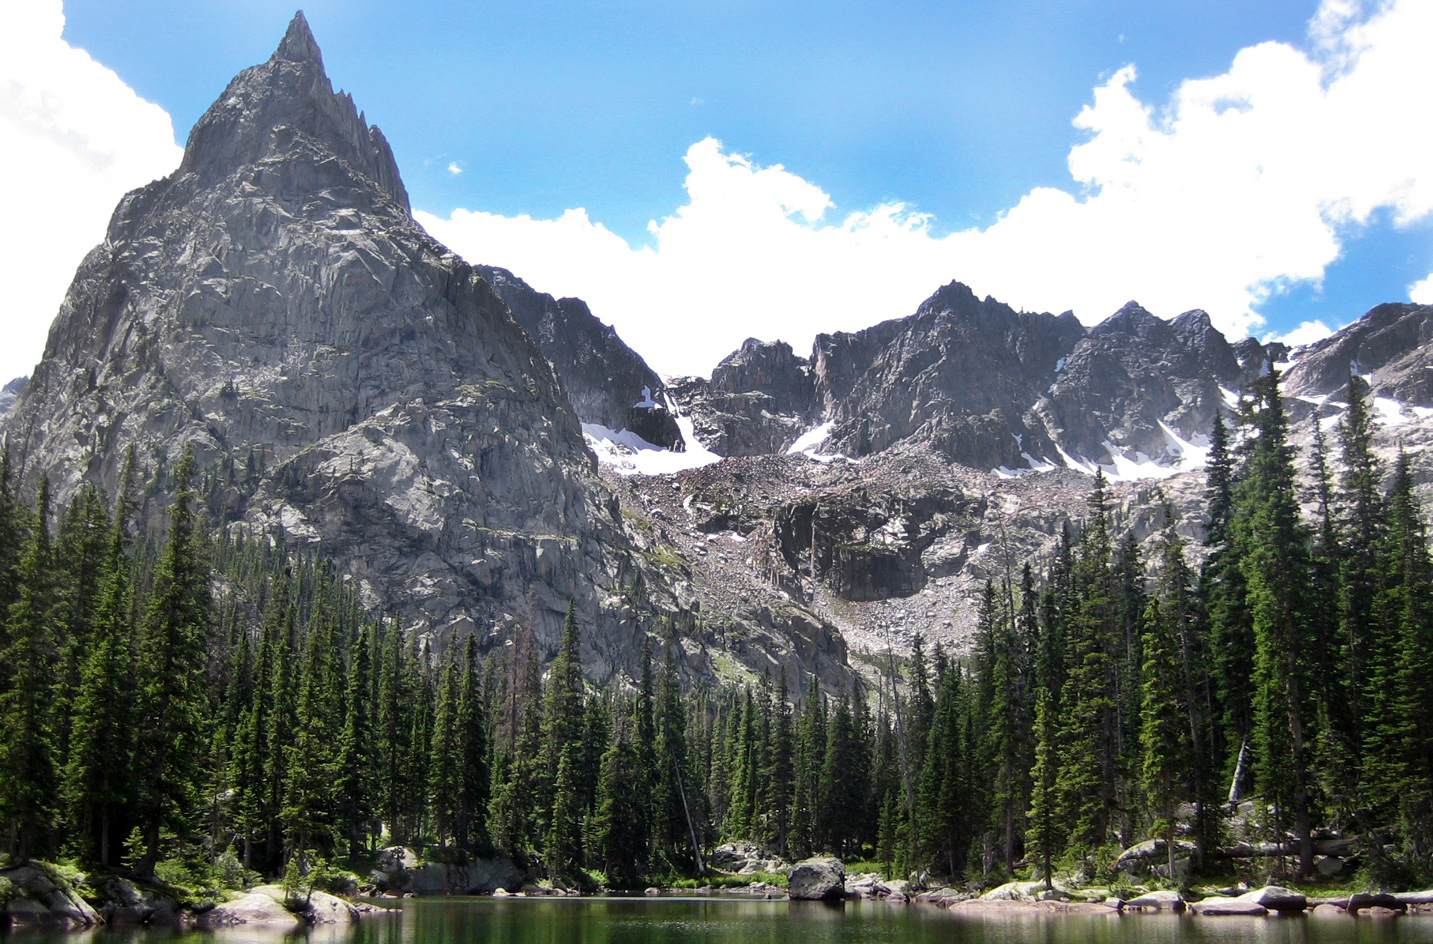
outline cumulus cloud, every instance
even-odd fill
[[[123,194],[175,169],[181,157],[167,112],[141,99],[111,71],[62,39],[64,17],[60,0],[29,0],[6,6],[0,36],[0,172],[0,178],[8,181],[4,226],[0,228],[0,265],[5,275],[4,348],[0,352],[0,380],[29,372],[41,353],[48,329],[82,255],[102,240],[110,213]]]
[[[456,176],[461,174],[464,168],[461,163],[454,161],[448,164],[447,169],[450,175]]]
[[[577,209],[551,221],[458,211],[447,217],[421,216],[430,231],[467,257],[511,268],[542,290],[583,296],[661,371],[703,373],[747,336],[782,337],[803,348],[817,330],[849,329],[907,314],[937,286],[955,277],[1020,308],[1058,311],[1071,307],[1085,323],[1096,323],[1132,297],[1165,317],[1194,306],[1207,309],[1225,332],[1237,337],[1260,327],[1260,303],[1295,283],[1316,283],[1375,210],[1388,208],[1396,225],[1409,225],[1433,214],[1433,125],[1423,119],[1433,106],[1433,84],[1427,83],[1423,40],[1433,33],[1433,3],[1399,0],[1367,12],[1356,0],[1324,0],[1302,48],[1269,42],[1241,50],[1223,75],[1184,82],[1166,103],[1145,102],[1136,94],[1137,66],[1123,66],[1093,92],[1093,100],[1073,121],[1084,138],[1069,151],[1070,188],[1035,188],[987,228],[942,234],[931,219],[895,203],[837,217],[829,195],[779,166],[763,167],[707,138],[687,151],[686,205],[649,226],[651,246],[633,248]]]
[[[1331,328],[1321,320],[1304,321],[1297,327],[1285,333],[1272,335],[1265,339],[1269,341],[1281,342],[1295,348],[1321,340],[1333,334],[1335,329]]]
[[[1409,286],[1408,293],[1411,302],[1422,305],[1433,304],[1433,272],[1429,276]]]

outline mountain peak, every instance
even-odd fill
[[[244,166],[316,149],[339,158],[345,166],[363,175],[408,211],[410,206],[391,149],[376,127],[370,128],[349,95],[334,90],[324,68],[321,52],[301,10],[293,17],[279,46],[267,61],[240,72],[194,126],[187,142],[181,172],[195,174],[201,186],[211,185]]]
[[[283,60],[291,62],[311,62],[317,65],[319,71],[323,70],[321,53],[303,11],[299,10],[295,14],[290,23],[283,39],[270,60]]]

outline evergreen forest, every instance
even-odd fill
[[[1252,799],[1277,872],[1294,879],[1314,875],[1316,841],[1330,831],[1355,838],[1358,860],[1380,885],[1433,880],[1433,562],[1407,456],[1387,469],[1372,447],[1374,423],[1364,382],[1351,378],[1346,413],[1297,472],[1288,419],[1272,371],[1212,438],[1198,547],[1185,541],[1167,504],[1152,555],[1117,530],[1103,477],[1095,476],[1083,521],[1070,523],[1053,558],[985,586],[975,636],[961,653],[916,643],[909,659],[877,655],[875,669],[838,692],[770,674],[741,684],[682,686],[674,653],[691,627],[674,621],[648,640],[637,678],[600,690],[582,675],[582,628],[570,611],[557,655],[545,665],[531,633],[487,654],[470,637],[433,652],[364,607],[320,553],[210,532],[203,522],[203,476],[189,457],[166,474],[172,501],[162,539],[147,539],[134,524],[141,485],[132,455],[115,496],[86,486],[65,509],[53,509],[44,480],[23,493],[7,458],[0,470],[0,846],[12,861],[69,858],[86,867],[207,883],[218,869],[270,878],[342,863],[360,872],[378,847],[406,844],[441,862],[502,854],[557,882],[627,888],[698,874],[716,843],[751,839],[787,860],[818,853],[878,862],[888,875],[980,882],[1073,869],[1093,875],[1126,845],[1162,840],[1173,877],[1176,839],[1187,843],[1193,870],[1215,870],[1238,802]]]

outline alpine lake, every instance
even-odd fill
[[[119,928],[80,932],[22,931],[0,936],[8,944],[938,944],[1189,944],[1206,941],[1213,944],[1376,944],[1433,941],[1433,917],[1367,918],[1307,916],[1258,918],[1132,914],[1121,915],[1002,913],[956,914],[927,904],[893,905],[878,901],[853,901],[833,904],[688,897],[535,898],[531,899],[443,898],[404,900],[397,914],[369,916],[352,926],[325,925],[306,931],[286,933],[241,927],[213,931]]]

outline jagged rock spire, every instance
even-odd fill
[[[323,69],[321,53],[302,10],[295,12],[284,37],[271,59],[280,59],[292,62],[313,62],[321,72]]]
[[[376,126],[370,128],[348,94],[335,93],[324,68],[321,52],[301,10],[294,16],[279,46],[267,61],[240,72],[197,123],[189,136],[180,172],[196,174],[202,187],[221,180],[241,167],[272,158],[290,157],[307,147],[315,147],[341,159],[350,168],[364,175],[408,211],[410,204],[390,147]]]

